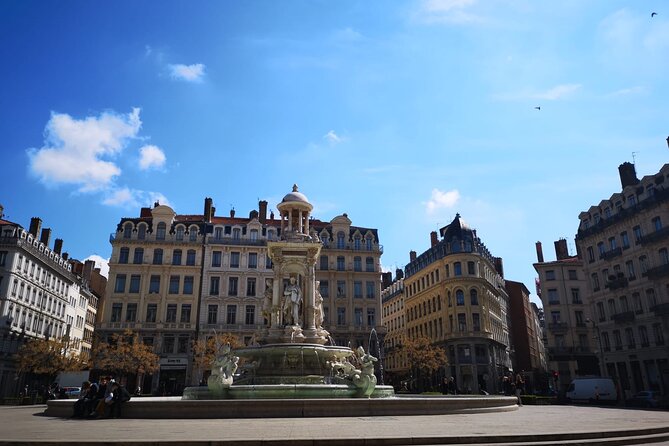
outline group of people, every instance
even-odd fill
[[[129,393],[126,389],[113,379],[108,377],[101,377],[99,383],[92,383],[88,381],[83,382],[78,400],[74,404],[73,418],[120,418],[122,414],[122,407],[125,402],[129,401],[131,397]]]
[[[502,380],[502,384],[505,395],[509,396],[514,395],[518,398],[518,404],[522,406],[521,394],[525,394],[525,381],[523,375],[520,373],[516,374],[514,379],[513,373],[509,372],[508,375],[503,376]]]

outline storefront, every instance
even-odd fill
[[[181,395],[186,385],[187,366],[188,362],[187,357],[169,357],[160,359],[160,368],[158,376],[157,388],[155,389],[154,393],[162,396]]]

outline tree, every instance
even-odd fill
[[[200,339],[193,341],[192,347],[194,364],[200,372],[211,367],[221,348],[229,343],[232,349],[239,348],[242,344],[238,337],[230,333],[224,333],[208,337],[205,339]]]
[[[400,350],[406,357],[411,365],[412,369],[416,371],[419,376],[425,374],[431,380],[433,373],[440,368],[448,364],[445,352],[443,348],[433,345],[428,337],[422,336],[423,337],[411,338],[405,337]]]
[[[39,375],[46,375],[52,380],[61,372],[82,370],[85,364],[80,356],[72,353],[66,355],[67,345],[67,341],[64,339],[47,338],[49,339],[30,339],[20,347],[18,351],[15,355],[16,364],[17,368],[20,373],[31,373]]]
[[[158,369],[159,365],[159,356],[153,352],[153,347],[140,342],[138,333],[135,333],[130,330],[126,330],[122,333],[116,333],[111,336],[110,342],[98,342],[93,351],[91,358],[94,368],[121,376],[132,374],[139,376],[145,373],[151,373]]]

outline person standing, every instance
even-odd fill
[[[521,394],[524,393],[524,386],[525,382],[521,373],[516,374],[515,385],[515,392],[518,399],[518,403],[520,407],[524,404],[522,404]]]

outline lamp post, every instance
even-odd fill
[[[604,371],[605,369],[604,364],[603,347],[602,349],[601,335],[600,330],[597,324],[592,320],[588,318],[586,321],[588,323],[592,323],[593,328],[595,329],[597,334],[596,339],[598,340],[599,348],[599,360],[600,376],[605,376]]]

